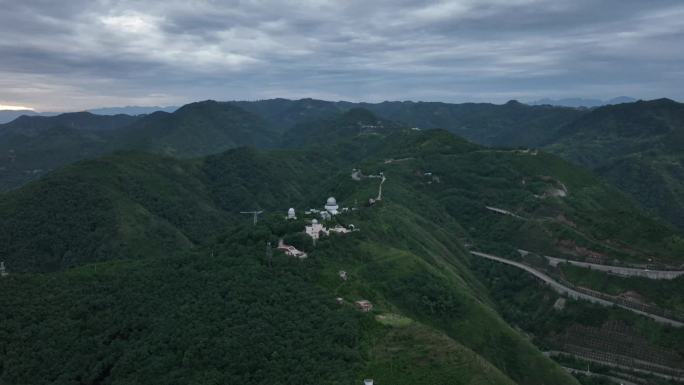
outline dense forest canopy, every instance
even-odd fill
[[[7,343],[0,348],[0,382],[99,384],[152,383],[351,384],[370,376],[380,383],[411,384],[577,384],[576,380],[539,350],[558,347],[559,336],[572,336],[575,330],[599,330],[612,322],[622,321],[634,340],[666,357],[681,357],[681,332],[625,311],[571,302],[564,313],[551,313],[559,294],[539,287],[535,281],[471,257],[469,250],[485,251],[530,264],[568,282],[619,295],[633,289],[652,299],[658,292],[640,289],[641,281],[608,281],[599,276],[584,281],[569,267],[547,268],[542,254],[574,259],[598,258],[612,263],[677,268],[684,262],[684,238],[679,228],[643,209],[639,203],[598,175],[547,152],[526,148],[490,148],[463,140],[447,130],[426,129],[388,119],[384,114],[406,111],[404,103],[375,105],[279,100],[251,103],[200,102],[173,112],[139,117],[129,126],[98,131],[85,125],[74,132],[103,144],[102,155],[122,138],[102,139],[85,133],[136,129],[134,151],[119,152],[69,165],[0,196],[0,252],[10,274],[0,280],[0,335]],[[610,111],[582,111],[512,104],[459,106],[474,113],[469,119],[487,115],[489,108],[508,112],[517,123],[537,115],[540,128],[566,115],[588,119],[595,113],[610,119]],[[325,226],[357,230],[323,236],[315,242],[303,230],[315,218]],[[331,195],[346,211],[328,220],[305,210],[322,207]],[[662,311],[682,310],[679,297],[653,300]],[[294,258],[275,248],[282,241],[307,253],[307,259]],[[451,109],[450,105],[408,104],[410,110]],[[355,303],[364,299],[374,304],[372,312],[361,312]],[[306,117],[295,119],[301,103],[314,106]],[[61,128],[36,127],[36,138]],[[245,211],[263,211],[256,225]],[[680,287],[680,280],[658,286],[665,290]],[[297,219],[285,220],[289,207],[296,208]],[[290,129],[274,128],[277,119],[292,125]],[[537,255],[521,260],[519,248]],[[570,135],[559,125],[553,137]],[[230,143],[219,139],[218,132],[232,138]],[[204,138],[194,131],[208,127]],[[651,112],[651,103],[640,107]]]

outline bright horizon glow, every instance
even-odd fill
[[[8,105],[0,104],[0,110],[24,110],[35,111],[33,108],[29,107],[13,105]]]

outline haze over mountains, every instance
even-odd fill
[[[147,107],[143,106],[128,106],[124,107],[107,107],[91,109],[87,111],[99,115],[116,115],[123,114],[135,116],[136,115],[149,114],[158,111],[171,112],[175,111],[178,107],[174,106],[161,107],[157,106],[151,106]],[[61,113],[53,112],[39,112],[32,110],[0,110],[0,124],[7,123],[23,115],[30,116],[53,116],[58,115]]]
[[[637,99],[625,96],[621,96],[605,100],[581,98],[571,98],[555,99],[545,98],[529,102],[530,105],[548,105],[572,107],[578,108],[581,107],[590,108],[608,105],[626,103],[635,102]]]

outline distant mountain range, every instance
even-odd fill
[[[530,105],[546,105],[570,107],[578,108],[583,107],[590,108],[607,105],[633,102],[637,100],[630,97],[622,96],[607,100],[583,98],[574,98],[554,99],[546,98],[526,103]],[[89,112],[100,115],[112,115],[123,114],[136,116],[137,115],[149,114],[159,111],[172,113],[180,107],[178,106],[126,106],[124,107],[107,107],[97,108],[86,110]],[[22,115],[33,116],[53,116],[61,114],[56,112],[39,112],[32,110],[0,110],[0,124],[6,123],[11,121]],[[249,103],[258,103],[263,112],[273,113],[272,107],[274,107],[285,99],[272,99],[256,102],[235,102],[240,104]],[[321,101],[317,101],[327,105],[329,102]],[[338,102],[340,104],[352,104],[354,103]],[[322,112],[318,109],[315,109],[316,113]]]
[[[165,107],[153,106],[148,107],[142,106],[128,106],[124,107],[108,107],[92,109],[86,111],[99,115],[116,115],[123,114],[135,116],[145,114],[150,114],[157,111],[169,112],[173,112],[179,107],[175,106],[169,106]],[[23,115],[30,116],[53,116],[61,114],[57,112],[39,112],[32,110],[0,110],[0,124],[9,122]]]
[[[625,96],[618,97],[607,100],[594,99],[588,98],[571,98],[555,99],[545,98],[527,103],[531,105],[544,105],[561,106],[578,108],[583,107],[588,108],[592,108],[601,106],[633,102],[638,100],[634,98]]]
[[[178,106],[169,106],[165,107],[153,106],[145,107],[147,106],[128,106],[124,107],[106,107],[87,110],[93,114],[104,115],[115,115],[120,114],[135,115],[150,114],[157,111],[169,112],[169,113],[173,112],[179,108]]]

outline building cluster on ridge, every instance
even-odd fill
[[[352,223],[347,227],[336,225],[333,227],[327,227],[316,218],[312,218],[310,224],[305,225],[305,234],[312,238],[315,243],[322,235],[329,235],[332,233],[345,234],[358,230]],[[304,212],[309,216],[314,215],[319,216],[323,221],[332,219],[333,217],[356,209],[340,208],[334,197],[329,197],[326,201],[323,209],[309,209]],[[284,244],[282,238],[279,242],[277,249],[285,253],[286,255],[301,259],[307,258],[307,254],[290,245]],[[355,307],[363,312],[371,312],[373,309],[373,305],[369,300],[361,299],[354,302]],[[297,217],[295,208],[289,208],[287,212],[286,220],[296,220]],[[343,281],[349,280],[349,274],[343,270],[338,271],[339,278]],[[338,296],[335,301],[339,304],[344,304],[344,298]],[[372,385],[372,380],[365,380],[370,382]],[[381,173],[380,177],[384,177]]]
[[[311,237],[315,241],[320,238],[320,234],[328,235],[331,233],[345,234],[356,230],[355,226],[351,224],[348,228],[338,225],[331,227],[326,227],[315,218],[310,221],[312,222],[305,226],[305,233]],[[340,208],[335,198],[329,196],[322,210],[313,208],[305,211],[305,215],[318,215],[323,220],[330,220],[334,216],[354,210],[346,207]],[[296,220],[297,218],[295,208],[289,208],[286,219],[289,220]]]
[[[356,230],[355,225],[349,225],[349,228],[338,225],[331,227],[326,227],[315,218],[310,221],[312,222],[305,226],[305,234],[311,237],[314,242],[320,238],[321,234],[328,235],[332,233],[345,234]],[[328,220],[337,215],[354,210],[345,207],[340,209],[335,198],[330,196],[325,203],[323,210],[311,209],[304,212],[308,215],[317,214],[324,220]],[[293,246],[285,244],[282,239],[279,242],[277,249],[284,252],[287,255],[302,259],[307,257],[306,253],[297,249]],[[287,213],[286,220],[297,220],[295,208],[289,208]]]

